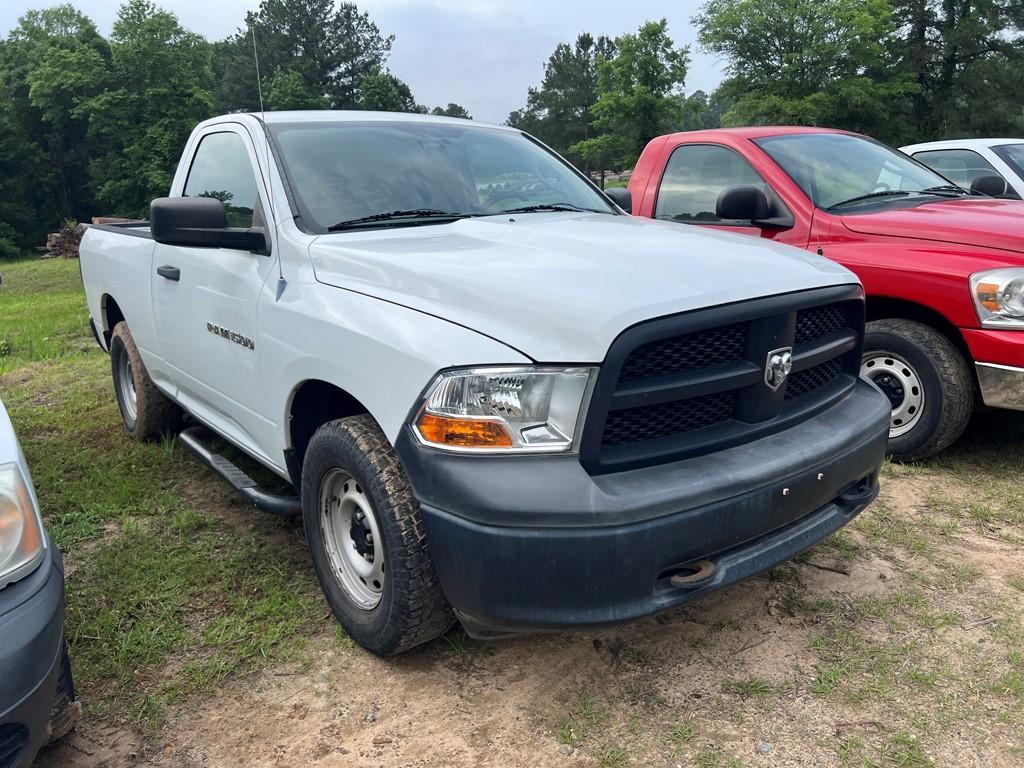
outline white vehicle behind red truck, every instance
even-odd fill
[[[316,573],[335,616],[356,641],[376,654],[394,654],[438,636],[458,618],[472,636],[486,636],[619,622],[665,610],[786,560],[849,522],[874,498],[888,430],[889,400],[858,376],[864,321],[863,294],[855,275],[834,263],[793,248],[628,217],[562,159],[520,131],[459,120],[377,113],[278,113],[219,117],[197,126],[185,148],[169,197],[153,201],[150,223],[90,227],[81,244],[82,273],[95,335],[111,356],[114,387],[128,433],[142,440],[178,430],[186,413],[195,422],[179,438],[261,509],[282,513],[301,510]],[[293,496],[269,494],[210,446],[216,434],[295,486]]]

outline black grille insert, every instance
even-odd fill
[[[703,330],[684,336],[660,340],[646,344],[634,350],[625,361],[619,376],[619,381],[631,381],[684,372],[736,361],[742,358],[747,334],[747,323],[740,323],[727,326]]]
[[[28,741],[28,730],[20,724],[7,724],[0,726],[0,768],[9,768],[17,764]]]
[[[594,391],[581,442],[580,458],[587,470],[595,474],[652,465],[719,450],[777,431],[811,416],[851,390],[858,374],[864,324],[864,303],[858,286],[840,286],[765,298],[663,318],[629,328],[613,342]],[[766,367],[773,352],[792,349],[793,366],[787,382],[774,389],[766,383]]]
[[[621,445],[684,433],[720,422],[732,416],[735,399],[735,394],[730,391],[707,396],[643,407],[620,410],[609,413],[602,436],[603,445]]]
[[[796,327],[794,341],[796,345],[817,341],[845,327],[847,322],[845,314],[840,306],[834,305],[827,305],[802,310],[797,313]]]
[[[803,371],[796,372],[791,375],[786,385],[784,399],[788,401],[814,392],[836,380],[842,375],[842,365],[839,359],[832,359]]]

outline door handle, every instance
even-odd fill
[[[180,269],[176,267],[168,265],[157,267],[157,274],[171,281],[180,281]]]

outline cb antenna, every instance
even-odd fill
[[[266,160],[266,173],[270,212],[273,225],[273,230],[276,236],[277,230],[277,222],[274,203],[274,196],[272,185],[270,139],[269,129],[266,120],[256,38],[256,26],[254,22],[250,28],[253,46],[255,67],[260,110],[264,133]],[[280,250],[278,250],[277,256],[279,276],[276,289],[276,301],[280,300],[286,286],[286,282],[283,273],[283,265]]]

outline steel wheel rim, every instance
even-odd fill
[[[860,375],[878,385],[890,400],[892,407],[889,437],[894,438],[908,433],[919,423],[925,406],[925,392],[919,376],[914,368],[904,358],[885,351],[873,351],[863,357],[860,370]]]
[[[125,414],[130,421],[134,422],[137,418],[137,397],[131,361],[127,353],[125,351],[121,356],[119,371],[120,386]]]
[[[354,477],[345,470],[335,469],[328,473],[321,485],[319,506],[321,530],[332,574],[352,601],[363,610],[371,610],[380,603],[384,586],[384,551],[378,522],[370,500]]]

